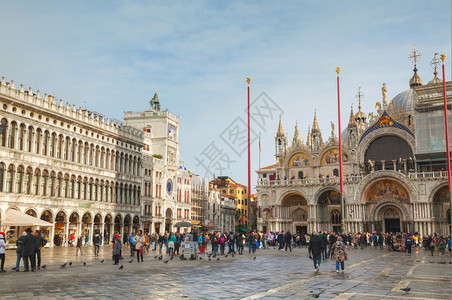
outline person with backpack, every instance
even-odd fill
[[[34,269],[40,270],[41,262],[41,249],[47,244],[47,240],[41,235],[40,230],[35,230],[35,238],[36,236],[35,243],[35,250],[34,248],[35,257],[34,262],[37,263],[37,267],[36,265],[33,266]]]
[[[312,257],[314,265],[316,272],[320,271],[319,270],[322,258],[323,245],[322,241],[319,237],[317,232],[314,232],[310,239],[308,248],[309,256]]]
[[[228,237],[229,252],[227,253],[235,253],[235,236],[233,232],[231,230],[228,236]]]
[[[132,233],[129,238],[128,237],[129,242],[131,257],[133,257],[135,253],[135,243],[134,236]]]
[[[94,256],[99,256],[99,251],[101,240],[102,240],[100,235],[99,232],[96,231],[96,232],[93,238],[94,250]]]
[[[225,245],[226,241],[226,237],[223,233],[222,235],[221,233],[219,241],[220,245],[220,254],[223,255],[224,255]]]
[[[253,231],[252,230],[249,234],[248,238],[249,246],[249,254],[251,254],[251,252],[255,253],[256,245],[256,239],[255,235]]]
[[[18,238],[16,242],[16,255],[17,255],[15,271],[18,272],[19,272],[20,266],[20,262],[22,258],[22,254],[24,237],[28,234],[24,231],[21,236],[21,237]],[[25,260],[24,262],[23,261],[25,267]]]
[[[237,249],[238,254],[241,255],[243,254],[244,244],[244,238],[242,234],[243,233],[238,232],[235,237],[235,238]]]
[[[437,242],[439,253],[440,251],[440,253],[441,258],[444,254],[446,246],[446,241],[444,237],[442,236],[440,236]]]

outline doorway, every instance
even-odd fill
[[[302,235],[303,237],[307,232],[307,226],[296,226],[296,231],[297,235],[298,233]]]
[[[386,233],[395,232],[400,232],[401,227],[400,226],[400,219],[396,218],[398,219],[385,219],[385,231]]]

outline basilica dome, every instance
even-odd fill
[[[410,89],[400,93],[392,100],[394,104],[394,110],[397,111],[402,110],[403,113],[410,114],[413,112],[414,106],[414,102],[415,96],[414,89]]]

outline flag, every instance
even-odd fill
[[[261,133],[259,133],[259,152],[261,152]]]

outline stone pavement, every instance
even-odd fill
[[[146,299],[150,298],[163,299],[282,299],[424,299],[450,299],[452,275],[449,252],[441,259],[437,251],[432,258],[427,251],[416,249],[411,257],[404,253],[373,249],[349,250],[345,273],[336,274],[335,263],[330,260],[322,262],[320,273],[314,273],[312,261],[307,256],[307,248],[296,249],[291,253],[281,252],[272,248],[268,250],[260,249],[255,254],[231,257],[220,257],[220,261],[204,259],[193,261],[182,261],[177,258],[166,263],[155,259],[153,253],[146,255],[144,263],[129,263],[128,248],[124,249],[124,260],[119,261],[125,268],[121,270],[111,264],[111,247],[103,246],[99,259],[92,256],[92,247],[84,247],[84,256],[75,258],[75,248],[57,248],[44,250],[43,263],[47,265],[47,269],[31,273],[8,271],[15,265],[15,251],[7,251],[7,273],[1,274],[0,296],[1,300],[12,299],[121,299],[125,298]],[[61,268],[60,263],[73,261],[72,266]],[[406,293],[400,289],[407,287],[411,288],[411,292]]]

